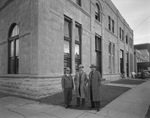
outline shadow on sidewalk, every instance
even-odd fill
[[[55,94],[51,96],[50,96],[37,100],[41,103],[43,103],[52,105],[56,105],[64,107],[65,106],[64,103],[64,97],[63,92],[62,92]],[[81,107],[83,106],[77,107],[76,106],[76,97],[74,93],[73,94],[71,103],[71,107],[68,109],[75,109],[86,110],[90,110],[89,106],[89,102],[90,101],[86,100],[86,104],[84,108]]]
[[[100,94],[101,108],[105,107],[105,106],[118,97],[122,94],[130,89],[131,88],[124,87],[120,87],[112,86],[102,85],[100,88]],[[63,92],[62,92],[55,94],[51,96],[50,96],[37,100],[41,103],[49,104],[54,105],[56,105],[64,107],[64,97]],[[70,108],[75,109],[82,109],[82,107],[75,107],[76,105],[76,97],[74,91],[73,93],[72,101],[71,103],[72,107]],[[89,110],[90,104],[90,100],[86,99],[86,104],[84,109],[87,110],[85,109]]]

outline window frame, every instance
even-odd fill
[[[119,38],[122,39],[122,29],[123,28],[119,27]]]
[[[76,22],[75,24],[75,28],[77,28],[78,28],[78,30],[76,29],[75,32],[76,35],[76,31],[80,31],[79,32],[79,40],[76,40],[75,38],[75,45],[78,45],[79,47],[79,59],[78,57],[77,59],[75,55],[75,66],[77,63],[79,67],[79,64],[83,63],[82,62],[82,50],[81,52],[82,48],[82,25]],[[78,67],[75,67],[76,71],[78,68]]]
[[[115,73],[115,45],[116,44],[112,43],[112,57],[113,69],[113,73]]]
[[[101,9],[99,4],[97,3],[94,5],[96,6],[95,10],[96,8],[95,13],[95,20],[99,22],[101,21],[101,17],[100,19],[101,15],[100,16],[101,12]]]
[[[112,32],[115,33],[115,23],[113,19],[112,22]]]
[[[122,30],[122,38],[121,38],[123,42],[124,40],[124,30]]]
[[[72,45],[72,21],[69,17],[65,16],[64,17],[64,29],[65,27],[65,22],[69,23],[68,32],[69,30],[69,37],[66,37],[65,35],[65,31],[64,34],[64,41],[67,41],[69,44],[69,54],[70,54],[67,58],[64,53],[64,70],[66,67],[65,66],[65,62],[67,62],[67,67],[69,67],[72,72],[72,47],[71,49]]]
[[[111,18],[112,17],[108,16],[108,28],[111,32]]]
[[[126,44],[128,44],[128,33],[126,36]]]
[[[19,43],[18,44],[18,49],[17,51],[17,47],[16,44],[17,46],[17,41],[19,42],[19,26],[15,23],[13,23],[10,27],[8,34],[8,74],[19,74]],[[14,32],[15,30],[16,32],[16,34],[12,36],[12,35]],[[11,43],[13,43],[13,48],[12,50]],[[18,52],[18,55],[16,55],[16,52]],[[17,27],[17,31],[16,29]],[[13,55],[12,53],[13,51]]]
[[[111,44],[112,45],[110,41],[109,40],[108,49],[109,62],[109,70],[110,74],[112,71],[111,67],[112,69],[111,63],[112,65],[111,60],[112,49],[111,46],[112,48]]]

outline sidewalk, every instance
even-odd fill
[[[50,105],[42,104],[38,102],[30,100],[14,97],[5,97],[1,99],[0,100],[0,118],[145,118],[146,113],[150,104],[150,81],[148,81],[144,83],[136,86],[113,101],[105,107],[98,112],[94,110],[83,110],[67,109],[63,108],[65,107]]]

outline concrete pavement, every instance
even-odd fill
[[[123,84],[118,84],[112,83],[108,83],[104,85],[116,86],[121,87],[125,87],[132,88],[138,86],[136,85]]]
[[[83,110],[67,109],[63,108],[65,107],[51,105],[43,104],[40,103],[35,101],[25,99],[14,97],[8,96],[10,97],[5,97],[0,99],[0,118],[145,118],[148,108],[150,104],[150,81],[145,82],[145,83],[135,86],[127,92],[123,94],[105,107],[100,110],[100,112],[96,112],[95,110]]]

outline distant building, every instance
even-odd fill
[[[119,79],[121,74],[125,72],[125,76],[129,77],[134,70],[134,60],[133,31],[111,1],[112,0],[0,0],[0,68],[0,90],[11,93],[27,97],[36,99],[51,95],[61,90],[61,76],[63,75],[65,67],[71,67],[71,73],[74,75],[79,64],[83,64],[86,72],[89,74],[90,70],[89,65],[94,62],[97,66],[97,70],[101,72],[103,78],[110,80]]]
[[[150,44],[148,43],[144,43],[146,44],[142,44],[134,45],[135,51],[135,57],[134,55],[135,59],[134,64],[135,62],[134,66],[135,64],[135,72],[137,72],[141,70],[142,69],[146,69],[147,70],[149,66],[150,68]]]
[[[140,44],[134,45],[134,48],[140,50],[144,50],[144,49],[148,50],[150,56],[150,44],[150,43],[143,43],[145,44]],[[150,57],[149,58],[149,63],[150,61]]]

